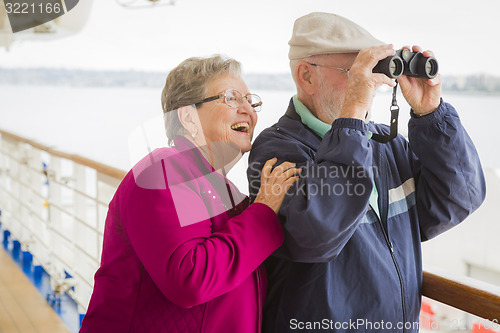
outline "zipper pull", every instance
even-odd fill
[[[389,242],[389,247],[392,254],[394,254],[394,250],[393,243],[391,242]]]

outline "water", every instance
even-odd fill
[[[5,86],[0,86],[0,128],[66,152],[77,154],[126,170],[130,169],[134,162],[147,153],[151,149],[165,145],[166,141],[163,131],[162,113],[160,101],[161,87],[157,89],[123,88],[81,88],[38,86]],[[464,124],[476,145],[485,168],[494,169],[500,168],[500,158],[495,138],[496,127],[500,120],[498,109],[500,102],[500,96],[444,94],[445,100],[452,103],[458,110]],[[256,129],[256,133],[273,124],[286,110],[292,91],[257,91],[264,101],[263,109],[259,114],[259,119]],[[390,116],[389,107],[391,100],[390,91],[378,93],[372,107],[374,120],[387,124]],[[245,193],[247,188],[245,176],[246,155],[230,173],[230,177]],[[400,132],[406,135],[409,116],[409,108],[400,94],[398,100],[401,108],[400,115]]]

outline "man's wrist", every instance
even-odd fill
[[[344,105],[341,110],[340,115],[339,113],[339,118],[351,118],[355,119],[364,120],[366,116],[366,110],[364,110],[364,108],[347,105]]]
[[[438,108],[432,112],[428,113],[424,115],[419,115],[415,113],[413,109],[411,109],[410,115],[412,119],[418,121],[414,124],[419,124],[419,126],[425,126],[429,124],[433,124],[437,121],[441,121],[440,120],[443,116],[443,115],[447,113],[447,107],[448,109],[447,103],[445,103],[441,98],[440,102],[441,101]]]
[[[416,111],[416,110],[412,108],[412,112],[414,113],[417,118],[421,118],[431,114],[437,110],[438,110],[441,105],[442,101],[442,98],[440,98],[438,104],[437,102],[437,106],[435,108],[431,108],[431,110],[429,111]]]
[[[335,129],[350,128],[348,129],[358,130],[364,134],[364,135],[368,133],[368,127],[366,123],[362,120],[356,118],[348,117],[344,117],[340,118],[337,118],[332,124],[332,128]]]
[[[437,110],[437,108],[429,112],[425,113],[418,113],[416,112],[412,109],[413,114],[418,118],[422,118],[431,114],[435,111]]]

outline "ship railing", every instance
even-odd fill
[[[32,252],[34,265],[40,265],[50,276],[54,287],[68,285],[67,278],[71,278],[70,288],[63,288],[78,304],[80,313],[85,313],[93,288],[93,276],[99,265],[103,240],[104,224],[109,202],[126,172],[122,170],[76,155],[66,153],[0,129],[0,204],[2,229],[8,229],[20,243],[22,250]],[[449,277],[442,273],[424,271],[422,294],[433,300],[446,304],[471,314],[497,323],[500,318],[500,288],[468,277]]]
[[[471,315],[487,320],[489,322],[484,323],[474,319],[472,324],[477,325],[473,332],[498,332],[500,320],[500,286],[494,285],[480,280],[465,276],[459,276],[434,267],[433,269],[428,269],[423,272],[423,279],[422,292],[423,296],[438,302],[460,310]],[[462,328],[467,328],[462,325],[455,325],[455,329]],[[436,319],[436,327],[440,324]]]
[[[34,267],[42,267],[50,277],[53,290],[67,292],[78,305],[79,313],[85,313],[93,288],[93,276],[99,265],[103,240],[104,223],[109,203],[125,173],[121,170],[77,155],[69,154],[0,129],[0,204],[2,229],[7,230],[20,245],[21,251],[31,253]]]

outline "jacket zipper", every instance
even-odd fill
[[[381,205],[383,209],[380,212],[380,217],[377,216],[377,220],[382,230],[387,245],[390,251],[393,262],[396,269],[400,285],[401,293],[402,310],[403,318],[403,333],[407,332],[406,331],[406,318],[405,295],[405,290],[401,271],[399,267],[398,263],[396,259],[393,245],[389,238],[388,231],[382,222],[380,218],[384,217],[387,225],[388,217],[388,192],[385,188],[384,191],[380,191],[382,196],[381,199]],[[386,162],[385,163],[388,170],[389,168],[387,161],[383,158],[380,159]],[[386,173],[385,178],[385,184],[388,184],[388,178]]]
[[[405,295],[404,297],[405,291],[402,276],[400,269],[395,256],[393,244],[390,241],[388,237],[387,233],[383,227],[381,222],[379,218],[377,216],[377,220],[382,229],[387,245],[390,251],[393,262],[397,272],[401,290],[402,311],[403,313],[403,333],[407,332],[406,331],[406,318],[405,299]]]

